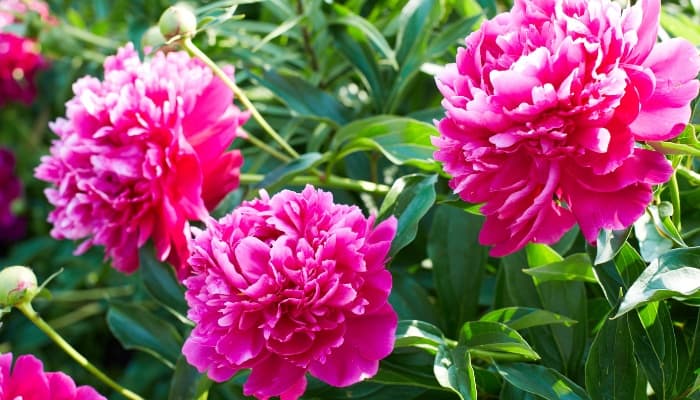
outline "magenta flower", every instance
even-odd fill
[[[45,400],[107,400],[91,387],[87,386],[76,387],[72,379],[67,375],[61,372],[44,372],[42,362],[33,356],[29,355],[18,356],[12,369],[12,353],[0,354],[0,399]]]
[[[202,63],[183,52],[156,53],[150,61],[142,62],[130,43],[104,62],[104,80],[86,76],[74,84],[75,97],[67,102],[67,119],[60,118],[49,126],[60,137],[53,143],[50,156],[44,156],[36,171],[36,177],[54,185],[45,191],[49,201],[55,208],[48,217],[53,224],[52,236],[59,239],[86,239],[78,248],[79,253],[94,245],[104,246],[116,269],[128,273],[138,269],[138,249],[151,237],[159,259],[168,259],[176,268],[180,279],[186,277],[187,239],[188,220],[204,219],[215,205],[239,184],[239,169],[243,161],[239,150],[225,152],[248,117],[233,104],[231,91]]]
[[[694,46],[681,38],[656,43],[660,6],[659,0],[643,0],[624,10],[610,0],[516,0],[511,12],[500,14],[467,37],[466,48],[459,49],[455,64],[450,64],[437,76],[437,84],[444,97],[445,117],[437,123],[441,135],[432,141],[438,148],[434,156],[452,176],[450,185],[465,201],[484,204],[480,210],[487,217],[479,238],[482,244],[493,245],[491,255],[500,256],[514,252],[529,242],[554,243],[577,221],[587,241],[594,241],[600,229],[621,229],[630,225],[642,214],[652,198],[652,186],[668,180],[673,170],[663,155],[640,146],[637,142],[668,140],[680,134],[690,117],[690,102],[698,93],[697,73],[700,68],[700,58]]]
[[[12,33],[0,32],[0,107],[10,101],[17,101],[27,105],[31,104],[36,96],[37,91],[35,81],[36,74],[48,65],[39,52],[38,46],[34,40],[16,35]]]
[[[226,381],[242,368],[251,368],[251,373],[244,387],[244,393],[262,399],[279,396],[284,400],[298,399],[306,389],[306,372],[334,386],[348,386],[377,373],[379,361],[392,351],[398,316],[387,301],[392,281],[391,275],[385,268],[388,252],[396,232],[396,221],[393,217],[375,225],[375,217],[365,218],[358,207],[334,204],[332,194],[307,186],[302,193],[283,191],[270,198],[263,191],[261,200],[247,202],[217,222],[210,220],[205,231],[195,230],[195,237],[190,243],[192,276],[184,280],[189,308],[188,316],[196,325],[182,349],[187,361],[216,381]]]
[[[6,243],[10,243],[23,237],[26,231],[26,220],[14,214],[12,208],[12,204],[22,195],[22,183],[15,173],[15,157],[11,151],[0,147],[0,244]]]

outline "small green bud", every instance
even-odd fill
[[[159,27],[153,26],[144,32],[141,38],[141,45],[144,50],[148,48],[151,49],[155,49],[160,47],[164,45],[166,40],[161,33]]]
[[[23,266],[11,266],[3,269],[0,273],[0,307],[11,307],[26,302],[30,302],[39,291],[36,277],[31,269]]]
[[[197,26],[197,19],[193,12],[188,6],[181,4],[176,4],[176,5],[169,7],[162,15],[159,21],[159,25],[160,31],[165,39],[168,40],[178,35],[184,38],[188,37],[192,37],[195,35]]]

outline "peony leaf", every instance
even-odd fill
[[[506,307],[489,312],[480,318],[480,321],[484,321],[499,322],[505,324],[511,328],[517,330],[538,326],[554,324],[562,324],[569,327],[578,321],[566,317],[546,310],[528,307]]]
[[[338,159],[342,158],[357,151],[372,150],[380,151],[389,161],[397,165],[411,165],[427,171],[439,171],[440,167],[432,158],[435,149],[430,140],[431,136],[438,135],[435,126],[409,118],[387,115],[381,115],[355,121],[341,128],[337,133],[330,147],[338,151]]]
[[[157,301],[182,321],[186,321],[187,305],[184,296],[184,289],[179,283],[175,277],[173,270],[168,264],[157,261],[153,253],[152,246],[144,247],[139,250],[140,270],[141,278],[148,293]]]
[[[508,382],[517,388],[526,392],[531,393],[547,400],[559,400],[564,399],[568,400],[589,399],[588,394],[582,388],[565,376],[553,369],[539,365],[523,363],[496,363],[495,366],[500,375]]]
[[[655,302],[638,309],[637,315],[628,314],[629,327],[634,349],[639,365],[644,372],[650,385],[659,399],[669,399],[674,398],[674,383],[679,374],[678,365],[678,354],[675,334],[672,320],[666,304],[662,302]]]
[[[567,257],[563,260],[523,270],[523,272],[535,278],[538,284],[543,282],[552,281],[574,281],[597,282],[593,272],[593,267],[587,254],[583,253],[578,253]]]
[[[612,260],[626,241],[629,235],[631,228],[619,231],[601,230],[597,238],[596,249],[597,251],[595,256],[594,265],[598,265],[606,262]]]
[[[486,321],[472,321],[464,324],[460,332],[459,339],[459,344],[467,346],[472,356],[484,359],[489,361],[494,360],[504,360],[508,361],[527,360],[538,360],[540,357],[521,336],[518,332],[504,324],[496,322]]]
[[[652,211],[650,206],[645,213],[634,223],[634,233],[639,243],[639,247],[642,258],[646,261],[649,262],[657,258],[669,250],[673,247],[673,241],[662,235],[658,229],[654,220],[650,214]]]
[[[437,179],[436,175],[413,174],[402,177],[395,181],[380,207],[378,219],[383,220],[393,214],[398,220],[397,232],[391,248],[390,255],[394,255],[401,249],[410,243],[415,238],[420,221],[433,205],[436,197],[435,186]]]
[[[324,159],[320,153],[313,152],[311,153],[306,153],[284,165],[281,166],[267,173],[262,181],[255,186],[259,189],[264,188],[271,192],[275,192],[282,186],[288,183],[294,177],[305,172],[321,163]]]
[[[193,400],[206,399],[206,397],[202,397],[208,390],[212,383],[205,374],[201,374],[192,366],[188,364],[185,358],[181,355],[178,359],[176,364],[175,369],[170,385],[168,400]]]
[[[390,66],[394,69],[398,69],[398,66],[395,53],[379,30],[371,23],[360,16],[353,13],[347,8],[339,4],[333,4],[333,9],[341,16],[328,22],[330,26],[341,25],[355,28],[362,33],[362,36],[371,42],[384,57]]]
[[[396,348],[405,347],[415,347],[437,351],[438,347],[445,344],[445,337],[441,330],[435,326],[426,322],[417,320],[402,320],[398,322],[394,347]]]
[[[387,358],[381,360],[379,371],[370,381],[385,385],[400,385],[427,388],[438,390],[443,390],[435,378],[433,371],[433,364],[434,356],[418,349],[405,349],[391,355]]]
[[[123,346],[128,349],[135,349],[143,351],[152,355],[169,367],[174,369],[176,361],[180,355],[183,339],[172,325],[139,306],[131,304],[112,302],[107,315],[107,322],[110,330]]]
[[[466,346],[461,345],[454,348],[441,344],[436,355],[433,369],[435,377],[441,386],[448,388],[457,394],[461,400],[472,400],[477,398],[477,392],[474,371],[471,362],[471,356]]]
[[[633,316],[624,316],[617,319],[605,319],[602,327],[596,336],[590,348],[585,370],[585,379],[587,392],[591,394],[592,400],[615,399],[629,399],[636,400],[647,399],[646,392],[646,381],[638,369],[634,354],[633,344],[628,326],[627,318]]]
[[[267,70],[263,77],[251,76],[262,85],[266,87],[287,104],[293,114],[297,115],[322,120],[337,125],[344,125],[348,120],[347,114],[348,110],[337,100],[331,95],[300,78],[289,74],[282,74],[272,70]]]
[[[700,299],[700,247],[691,247],[668,251],[650,264],[630,287],[625,294],[615,317],[618,317],[643,304],[668,298],[689,299]]]
[[[437,294],[437,302],[443,318],[446,331],[451,334],[456,333],[464,322],[476,318],[480,289],[488,256],[486,247],[478,245],[478,234],[483,221],[483,217],[470,214],[461,209],[445,205],[439,205],[436,209],[428,239],[427,251],[432,263],[433,277]],[[461,240],[451,240],[458,237]]]

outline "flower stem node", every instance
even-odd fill
[[[36,276],[30,268],[22,266],[11,266],[3,269],[0,273],[0,307],[10,307],[30,302],[39,291]]]
[[[197,20],[191,8],[182,4],[178,4],[168,8],[161,16],[159,23],[160,31],[165,39],[169,40],[176,37],[183,38],[190,38],[195,35],[197,26]]]

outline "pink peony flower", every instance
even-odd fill
[[[49,126],[60,137],[52,145],[50,156],[45,156],[35,172],[37,177],[54,185],[45,191],[49,201],[55,207],[48,219],[54,224],[52,235],[59,239],[86,239],[78,248],[78,254],[93,245],[103,245],[117,270],[129,273],[139,268],[138,250],[149,238],[153,239],[158,258],[168,259],[176,268],[181,280],[186,276],[187,239],[188,220],[201,219],[229,192],[238,186],[242,156],[238,150],[225,152],[248,117],[232,104],[232,94],[221,80],[215,78],[207,66],[183,52],[156,53],[150,61],[141,62],[130,43],[105,61],[104,80],[86,76],[74,84],[75,97],[67,102],[67,119],[60,118]]]
[[[6,26],[17,22],[28,13],[32,12],[38,14],[42,21],[52,24],[58,22],[50,13],[49,5],[44,2],[39,0],[0,0],[0,30]]]
[[[22,195],[22,184],[19,178],[15,174],[15,158],[12,152],[4,148],[0,148],[0,244],[13,242],[23,237],[26,231],[26,220],[14,214],[12,207],[13,203]]]
[[[37,43],[31,39],[18,36],[12,33],[0,32],[0,107],[10,101],[17,101],[28,105],[32,103],[37,93],[35,82],[35,75],[48,65],[39,52]]]
[[[332,194],[307,186],[302,193],[283,191],[270,198],[263,191],[261,200],[247,202],[217,222],[210,220],[205,231],[195,230],[195,238],[190,242],[192,275],[184,281],[189,309],[188,316],[196,325],[182,348],[187,361],[216,381],[226,381],[242,368],[251,368],[251,373],[244,387],[244,393],[262,399],[280,395],[282,400],[298,399],[306,389],[306,372],[334,386],[348,386],[377,373],[379,361],[392,351],[398,316],[387,301],[392,281],[391,275],[385,268],[388,252],[396,232],[396,221],[393,217],[374,226],[375,217],[365,218],[358,207],[334,204]]]
[[[487,217],[479,238],[482,244],[493,245],[491,255],[500,256],[516,251],[529,242],[554,243],[577,221],[587,241],[594,241],[600,229],[621,229],[630,225],[642,214],[652,198],[652,186],[668,180],[673,170],[663,155],[645,148],[636,142],[667,140],[676,137],[684,128],[690,117],[690,102],[698,93],[697,73],[700,68],[698,52],[689,42],[678,38],[656,44],[660,5],[659,0],[643,0],[624,10],[610,0],[516,0],[512,11],[498,15],[466,38],[466,47],[458,50],[456,63],[447,65],[437,78],[437,84],[444,97],[445,117],[437,123],[441,135],[432,141],[438,148],[434,156],[452,176],[450,186],[467,202],[484,203],[480,211]]]
[[[67,375],[61,372],[44,372],[42,362],[33,356],[29,355],[24,355],[17,358],[14,364],[14,368],[11,367],[13,357],[11,353],[0,354],[0,399],[45,400],[107,400],[91,387],[87,386],[76,387],[72,379]]]

